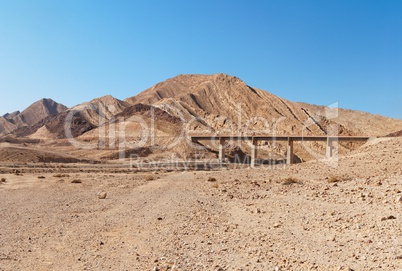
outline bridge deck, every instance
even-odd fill
[[[191,139],[196,140],[221,140],[219,139],[226,140],[253,140],[286,141],[290,140],[293,141],[325,141],[330,140],[337,141],[335,140],[342,141],[366,141],[375,137],[365,136],[302,136],[282,135],[278,136],[268,135],[209,135],[204,134],[200,135],[190,135]]]

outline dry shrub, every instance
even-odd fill
[[[1,182],[4,183],[6,182],[6,178],[1,178]]]
[[[53,177],[61,178],[64,177],[71,177],[67,174],[63,174],[57,173],[59,174],[54,174]]]
[[[75,179],[70,182],[72,183],[81,183],[83,182],[79,179]]]
[[[38,176],[38,179],[45,179],[45,176]]]
[[[217,180],[217,179],[213,177],[209,177],[207,181],[210,182],[216,182]]]
[[[296,178],[292,177],[289,177],[287,178],[282,181],[282,185],[290,185],[299,183],[299,182]]]
[[[147,175],[145,178],[146,181],[151,181],[155,179],[156,178],[152,175]]]
[[[328,179],[328,183],[335,183],[343,181],[341,180],[343,179],[338,176],[332,176]]]

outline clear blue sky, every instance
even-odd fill
[[[307,1],[303,0],[221,1],[125,1],[79,0],[0,0],[0,114],[24,108],[40,98],[50,98],[70,106],[108,94],[121,99],[132,96],[159,82],[180,74],[201,73],[206,74],[225,73],[239,77],[249,85],[263,89],[290,100],[324,105],[339,102],[340,107],[356,109],[398,118],[402,118],[402,0],[355,0],[335,1],[325,0]]]

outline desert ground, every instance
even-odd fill
[[[340,157],[336,167],[325,161],[316,160],[292,165],[262,165],[252,169],[246,165],[236,165],[210,170],[139,170],[116,164],[56,163],[3,163],[0,167],[0,220],[0,270],[236,270],[402,270],[402,168],[400,162],[402,158],[402,137],[372,140],[350,154]]]

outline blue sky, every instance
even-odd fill
[[[340,102],[338,106],[402,119],[402,1],[394,0],[375,1],[363,0],[331,1],[327,0],[227,1],[149,1],[57,0],[0,0],[0,114],[23,109],[36,100],[46,97],[70,106],[108,94],[121,99],[132,96],[159,82],[180,74],[200,73],[204,74],[225,73],[239,77],[248,84],[271,92],[286,99],[324,105]]]

